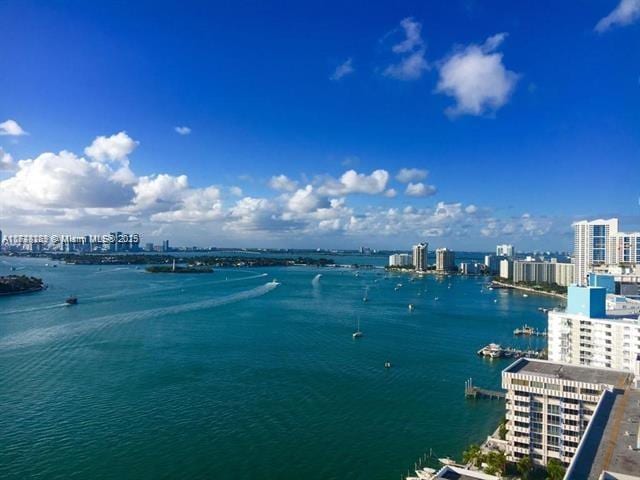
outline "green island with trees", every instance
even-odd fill
[[[11,295],[34,292],[42,290],[45,288],[42,279],[35,277],[31,277],[23,275],[11,275],[7,276],[0,276],[0,295],[4,296]]]

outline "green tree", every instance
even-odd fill
[[[471,444],[463,453],[463,463],[467,464],[471,463],[477,467],[479,467],[482,462],[483,456],[480,447],[476,444]]]
[[[547,480],[562,480],[565,474],[565,469],[563,465],[559,460],[555,459],[550,459],[547,465]]]
[[[501,423],[499,427],[499,432],[498,432],[500,440],[504,440],[506,439],[507,431],[507,421],[505,417]]]
[[[502,452],[494,452],[496,451],[487,453],[485,458],[485,462],[487,465],[485,468],[484,472],[491,475],[504,474],[506,467],[506,455]]]
[[[522,480],[527,480],[529,477],[533,467],[532,459],[528,456],[524,456],[518,461],[517,465],[517,469],[519,473]]]

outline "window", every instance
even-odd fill
[[[558,415],[561,413],[561,409],[559,405],[549,405],[548,408],[548,413],[551,414]]]
[[[513,385],[525,386],[529,386],[529,381],[527,380],[522,379],[512,378],[511,383]]]
[[[596,389],[584,388],[582,388],[581,391],[582,394],[589,395],[599,395],[600,393],[600,391]]]
[[[565,392],[572,393],[577,393],[577,388],[574,386],[564,385],[563,387],[563,391]]]

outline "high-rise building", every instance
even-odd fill
[[[413,246],[412,253],[412,258],[414,267],[417,272],[426,272],[427,268],[428,243],[424,242]]]
[[[162,252],[168,252],[170,249],[169,244],[169,240],[163,240],[162,243]]]
[[[593,267],[599,265],[612,264],[612,249],[610,243],[611,235],[618,233],[618,219],[613,218],[606,220],[600,219],[592,221],[581,221],[573,223],[574,233],[574,262],[575,266],[574,277],[575,283],[579,285],[587,285],[587,274],[591,271]]]
[[[436,272],[447,272],[455,270],[455,252],[446,248],[437,248],[436,251]]]
[[[593,368],[546,361],[521,358],[505,369],[502,374],[502,387],[507,390],[506,398],[507,442],[506,454],[509,461],[516,462],[528,455],[536,465],[546,465],[552,459],[557,459],[565,465],[569,466],[594,415],[600,414],[601,407],[611,409],[609,402],[601,402],[602,398],[616,391],[628,389],[633,379],[633,373],[617,370]],[[566,478],[588,478],[580,476],[565,477]]]
[[[391,267],[406,267],[412,265],[412,256],[403,252],[402,254],[393,254],[389,256],[389,261],[388,265]]]
[[[496,255],[499,257],[503,256],[501,257],[513,258],[515,253],[513,245],[507,244],[496,245]]]
[[[512,274],[514,283],[522,282],[555,284],[563,286],[567,286],[573,282],[573,274],[574,264],[542,261],[513,261],[513,269]]]
[[[149,252],[153,252],[154,250],[154,244],[152,243],[146,243],[145,246],[145,250]]]
[[[548,356],[550,360],[573,364],[633,371],[636,360],[640,354],[640,301],[614,296],[607,300],[607,287],[586,287],[571,285],[568,290],[567,306],[565,310],[551,310],[548,315]]]
[[[499,263],[499,274],[500,278],[507,279],[513,279],[513,261],[509,259],[502,259]]]

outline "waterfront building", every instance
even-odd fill
[[[578,450],[574,456],[564,478],[568,480],[578,479],[593,480],[640,480],[640,431],[638,427],[638,418],[640,418],[640,390],[632,388],[627,388],[604,392],[591,421],[592,427],[588,427],[584,434]]]
[[[535,464],[546,465],[552,459],[556,459],[565,465],[569,466],[606,392],[623,391],[631,387],[633,379],[633,373],[617,370],[585,367],[547,361],[521,358],[505,369],[502,374],[502,386],[507,392],[506,396],[507,446],[506,453],[508,461],[517,462],[525,456],[529,456]]]
[[[637,267],[640,263],[640,232],[628,233],[620,232],[617,217],[606,220],[601,219],[590,221],[581,221],[573,223],[574,233],[574,263],[576,267],[574,274],[575,284],[586,285],[588,273],[597,269],[606,269],[618,266]]]
[[[560,263],[556,261],[513,261],[513,281],[516,283],[521,282],[540,283],[555,284],[563,286],[567,286],[573,282],[573,276],[574,264]]]
[[[496,248],[496,256],[501,257],[514,258],[515,251],[513,245],[505,244],[501,244],[503,245],[497,245]]]
[[[436,252],[436,272],[449,272],[455,270],[455,252],[446,248],[437,248],[435,254]]]
[[[149,252],[153,252],[154,250],[154,244],[152,243],[146,243],[145,248],[145,250]]]
[[[399,254],[393,254],[389,256],[389,260],[388,265],[391,267],[407,267],[412,265],[412,256],[405,253]]]
[[[502,259],[499,264],[500,266],[499,270],[499,274],[500,278],[507,279],[513,279],[513,261],[509,259]]]
[[[574,279],[574,274],[575,266],[571,263],[563,263],[557,262],[554,269],[555,279],[555,283],[561,286],[568,286],[573,283]]]
[[[498,274],[500,270],[500,261],[505,258],[496,255],[490,254],[489,255],[485,255],[484,260],[484,264],[486,268],[490,274]]]
[[[470,275],[481,274],[485,272],[486,268],[485,264],[476,262],[461,262],[458,268],[459,273],[466,275]]]
[[[170,249],[169,244],[169,240],[163,240],[162,243],[162,252],[169,252]]]
[[[417,272],[426,272],[427,268],[428,243],[424,242],[413,246],[412,253],[412,259],[414,267]]]
[[[553,310],[548,313],[548,356],[550,360],[573,364],[633,371],[636,360],[640,354],[640,302],[620,296],[608,295],[605,287],[590,286],[586,287],[571,285],[568,290],[567,306],[565,310]]]

